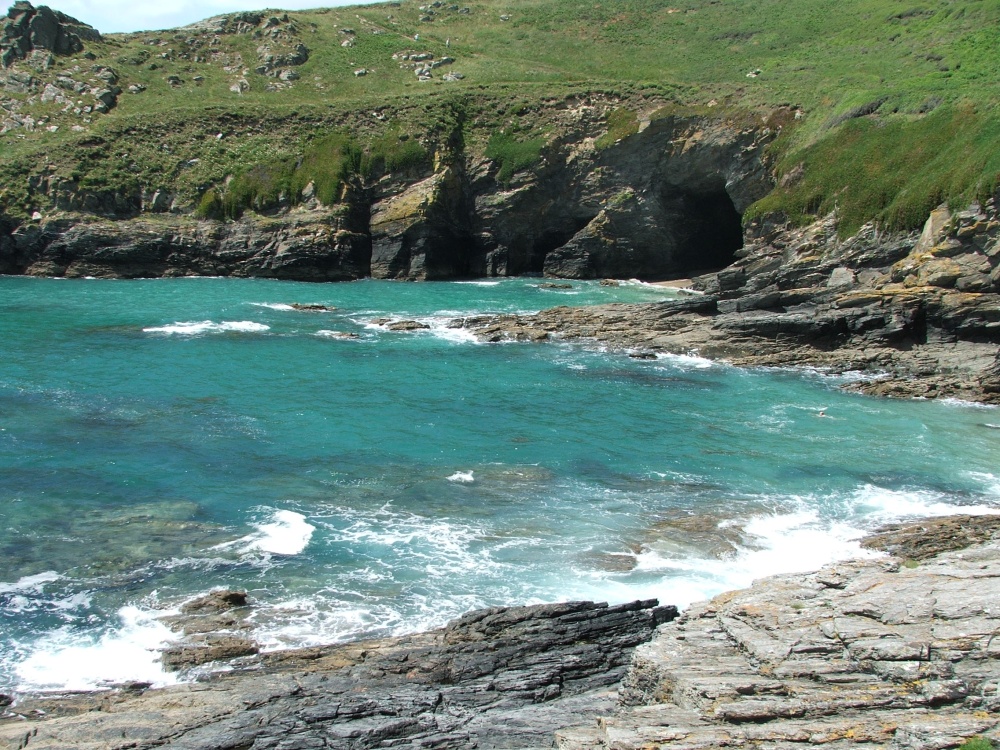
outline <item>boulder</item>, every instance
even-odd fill
[[[160,661],[166,671],[178,671],[214,662],[259,654],[259,646],[252,640],[242,636],[212,633],[207,635],[186,640],[183,645],[171,646],[161,652]]]
[[[246,592],[234,590],[218,590],[196,598],[182,605],[181,610],[182,614],[216,613],[239,607],[245,607],[248,603]]]
[[[0,64],[7,68],[17,60],[27,59],[35,52],[50,52],[60,55],[76,54],[82,51],[86,41],[101,41],[100,32],[67,15],[44,6],[36,8],[27,2],[16,2],[10,9],[0,28]]]

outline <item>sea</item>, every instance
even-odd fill
[[[199,676],[164,672],[158,651],[178,638],[161,620],[195,597],[220,587],[248,591],[253,636],[268,651],[433,629],[474,608],[571,600],[622,602],[648,597],[682,607],[773,574],[807,570],[864,552],[858,539],[881,524],[926,516],[1000,512],[1000,414],[996,409],[957,401],[890,400],[856,395],[842,387],[868,374],[832,374],[810,369],[742,369],[687,353],[641,360],[585,342],[482,344],[449,320],[483,313],[530,312],[554,306],[670,300],[677,290],[635,282],[612,286],[574,280],[568,289],[546,288],[538,278],[414,283],[367,280],[332,284],[225,278],[121,280],[0,278],[0,692],[89,690],[135,680],[165,685]],[[417,320],[428,327],[406,332],[388,330],[384,320]]]

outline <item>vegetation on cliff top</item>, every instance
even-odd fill
[[[456,4],[402,0],[381,4],[289,13],[241,14],[176,30],[107,36],[85,46],[88,54],[56,59],[54,69],[72,75],[107,66],[116,72],[122,92],[110,113],[84,118],[29,93],[5,93],[5,99],[46,119],[47,127],[13,129],[0,137],[0,185],[12,214],[34,209],[24,178],[71,181],[99,190],[134,183],[146,190],[169,189],[193,208],[209,189],[233,193],[224,212],[232,216],[306,180],[330,197],[339,178],[315,158],[316,143],[335,133],[351,133],[358,160],[383,158],[382,170],[425,158],[457,141],[497,161],[502,182],[535,162],[553,128],[543,104],[601,92],[608,104],[597,146],[608,146],[637,130],[639,118],[662,106],[757,121],[782,105],[800,113],[773,147],[780,187],[751,212],[780,211],[797,220],[837,207],[849,229],[875,217],[890,226],[916,226],[940,200],[963,201],[995,189],[1000,168],[996,154],[1000,93],[1000,5],[974,0],[845,0],[834,7],[819,0],[617,0],[612,3],[581,3],[576,0],[481,0]]]

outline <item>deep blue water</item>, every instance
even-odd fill
[[[80,688],[123,679],[173,680],[160,672],[155,648],[169,634],[155,617],[214,587],[246,588],[256,603],[255,634],[269,649],[432,628],[474,607],[582,598],[618,601],[650,596],[682,605],[774,572],[809,568],[854,552],[859,533],[889,519],[1000,507],[1000,413],[968,404],[880,400],[841,392],[842,379],[813,372],[742,370],[688,356],[641,361],[577,343],[479,345],[444,322],[459,315],[603,302],[663,299],[672,291],[640,284],[611,288],[579,282],[569,291],[539,289],[537,280],[413,284],[371,281],[320,285],[258,280],[198,279],[134,281],[10,279],[0,278],[0,689]],[[398,334],[372,323],[381,318],[424,320],[430,330]],[[334,312],[297,312],[292,302],[335,305]]]

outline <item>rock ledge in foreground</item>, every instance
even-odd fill
[[[636,651],[623,687],[618,711],[581,727],[558,732],[558,747],[568,750],[623,749],[693,750],[697,748],[762,747],[784,750],[820,745],[831,750],[944,750],[977,735],[1000,739],[1000,524],[995,517],[964,516],[893,527],[874,537],[869,546],[901,550],[907,557],[854,561],[834,565],[812,574],[776,576],[694,606]],[[914,554],[935,549],[936,554]]]
[[[614,688],[626,671],[633,648],[649,639],[657,626],[677,616],[677,610],[650,600],[615,606],[585,602],[481,610],[461,617],[442,629],[410,636],[257,656],[251,670],[219,677],[210,681],[136,694],[124,691],[48,701],[22,700],[11,710],[29,718],[40,708],[48,719],[0,722],[0,748],[108,750],[162,747],[188,750],[336,748],[522,748],[551,746],[554,731],[613,708]]]

